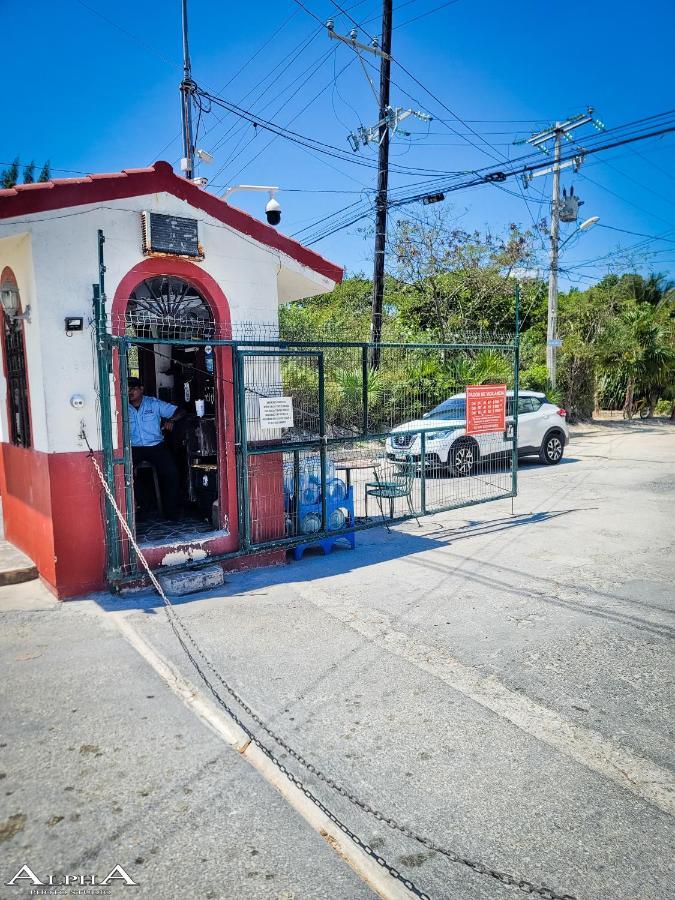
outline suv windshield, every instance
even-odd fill
[[[447,400],[440,404],[429,412],[424,415],[424,418],[435,419],[440,419],[461,420],[465,419],[466,411],[465,398],[456,398]]]

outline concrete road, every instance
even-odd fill
[[[217,595],[176,600],[176,611],[221,675],[288,744],[376,809],[459,856],[573,897],[630,900],[672,896],[673,749],[668,728],[672,704],[673,567],[674,426],[660,421],[598,424],[576,428],[565,461],[555,468],[524,462],[514,514],[509,500],[441,515],[386,531],[359,534],[356,550],[306,558],[283,568],[232,575]],[[4,726],[0,829],[3,883],[25,862],[38,872],[107,872],[118,862],[139,882],[140,888],[114,887],[114,896],[246,898],[357,898],[374,894],[278,794],[182,702],[128,642],[129,629],[209,697],[169,626],[160,602],[149,594],[119,600],[103,596],[57,607],[34,584],[0,589]],[[390,829],[309,775],[281,750],[281,759],[353,830],[431,897],[476,900],[522,896],[521,892]],[[28,888],[3,887],[4,896],[28,896]]]

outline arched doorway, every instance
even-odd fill
[[[142,384],[143,398],[129,399],[130,439],[134,460],[133,471],[137,537],[141,543],[155,543],[208,534],[219,529],[221,524],[219,435],[221,427],[217,401],[217,362],[213,347],[206,342],[216,335],[213,313],[205,296],[187,278],[158,273],[139,282],[130,293],[124,314],[124,332],[131,341],[127,355],[127,373]],[[157,417],[161,415],[163,437],[155,430],[140,427],[145,415]],[[140,449],[140,442],[150,442],[155,449],[152,453]],[[134,338],[144,339],[145,343],[133,343]],[[170,431],[165,421],[170,417]]]

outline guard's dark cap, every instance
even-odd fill
[[[136,388],[143,387],[142,381],[138,378],[134,377],[130,377],[128,380],[128,388]]]

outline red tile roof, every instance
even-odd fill
[[[0,220],[24,216],[76,206],[94,204],[152,193],[167,192],[184,200],[189,204],[261,243],[278,250],[334,282],[341,282],[343,274],[342,268],[294,240],[281,234],[271,227],[176,174],[168,162],[158,161],[150,168],[128,169],[115,173],[98,174],[19,185],[9,189],[0,189]]]

